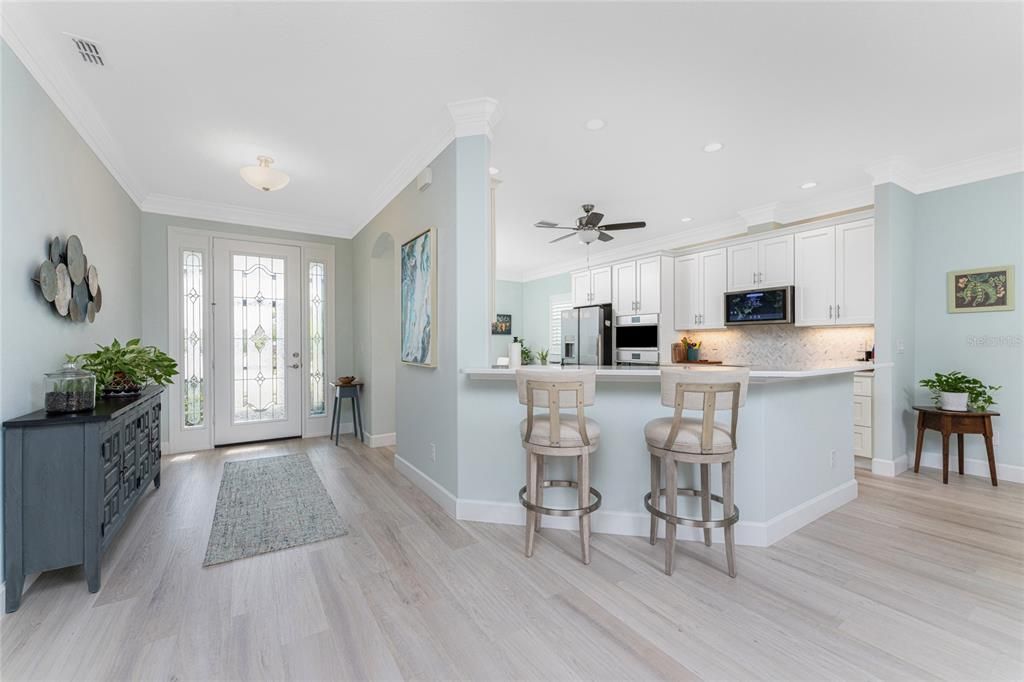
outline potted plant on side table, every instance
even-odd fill
[[[999,390],[1000,386],[986,385],[978,379],[966,375],[959,371],[954,371],[948,374],[937,373],[931,378],[923,379],[919,382],[921,386],[931,391],[933,401],[943,410],[965,412],[971,409],[978,411],[987,411],[995,402],[991,392]]]
[[[178,374],[176,362],[169,356],[154,346],[142,346],[139,339],[133,339],[122,345],[116,338],[110,345],[104,346],[97,344],[98,350],[89,353],[73,356],[67,355],[68,362],[82,362],[81,368],[96,374],[96,391],[104,397],[118,397],[136,395],[150,382],[163,386],[171,383],[172,378]]]

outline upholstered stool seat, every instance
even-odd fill
[[[705,545],[710,546],[712,528],[723,528],[724,534],[728,574],[735,578],[734,541],[734,524],[739,520],[739,510],[733,500],[733,470],[739,409],[745,401],[749,377],[749,368],[665,368],[661,370],[661,401],[664,406],[674,408],[674,416],[653,419],[645,425],[644,436],[650,453],[651,471],[651,490],[644,498],[644,505],[651,515],[650,543],[655,545],[659,519],[666,521],[665,539],[666,547],[665,573],[672,575],[677,525],[703,529]],[[679,463],[699,465],[700,487],[678,488],[677,473]],[[699,497],[701,501],[701,519],[677,516],[677,502],[680,495]],[[715,495],[710,492],[710,467],[714,463],[722,466],[722,495]],[[716,412],[729,408],[732,421],[727,425],[715,421]],[[711,518],[711,501],[722,503],[722,517]],[[701,411],[701,418],[685,417],[683,411]]]
[[[589,484],[589,457],[597,450],[601,431],[599,424],[585,416],[583,407],[593,405],[596,385],[596,370],[592,368],[570,369],[540,368],[520,368],[516,373],[519,402],[527,407],[527,418],[520,423],[520,438],[526,454],[526,484],[519,491],[520,502],[527,510],[525,555],[529,557],[533,555],[535,535],[540,529],[542,515],[579,517],[582,558],[584,564],[590,564],[590,515],[601,506],[601,494]],[[567,457],[576,459],[577,480],[547,480],[543,474],[546,457]],[[543,505],[544,490],[553,487],[577,489],[578,506],[570,508],[556,508]],[[547,412],[535,414],[535,410],[547,408]]]
[[[560,439],[561,447],[583,447],[584,443],[577,422],[577,415],[565,412],[560,412]],[[551,440],[551,420],[546,416],[536,416],[534,420],[532,433],[528,442],[533,445],[550,446]],[[585,418],[585,428],[589,443],[588,447],[590,452],[594,452],[598,446],[601,431],[598,422],[589,418]],[[520,437],[525,443],[529,419],[523,419],[520,424]]]
[[[667,449],[677,452],[685,453],[702,454],[701,444],[702,428],[701,420],[693,418],[682,418],[678,432],[674,440]],[[674,421],[671,417],[653,419],[644,426],[644,436],[648,444],[660,448],[665,446]],[[712,434],[711,453],[716,454],[731,452],[733,448],[733,443],[728,425],[714,423]]]

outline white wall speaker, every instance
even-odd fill
[[[432,169],[427,166],[417,177],[417,187],[418,191],[425,191],[432,184]]]

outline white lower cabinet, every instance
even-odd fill
[[[873,455],[872,405],[873,375],[869,372],[859,372],[854,375],[853,420],[853,455],[872,459]]]
[[[716,329],[724,327],[724,296],[727,286],[726,250],[724,248],[676,257],[674,269],[674,326],[676,330]]]

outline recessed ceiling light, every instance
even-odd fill
[[[600,130],[605,127],[606,123],[605,121],[601,119],[596,118],[588,120],[585,124],[586,129],[591,131],[595,131]]]
[[[690,222],[693,220],[692,217],[684,217],[680,219],[682,221],[680,222],[686,223]]]
[[[802,189],[811,189],[817,186],[817,183],[813,181],[809,181],[804,183],[799,187]]]
[[[719,142],[710,142],[703,147],[704,151],[710,153],[717,152],[723,149],[724,145]]]
[[[498,174],[500,172],[498,168],[494,167],[489,167],[489,174],[493,176]]]

